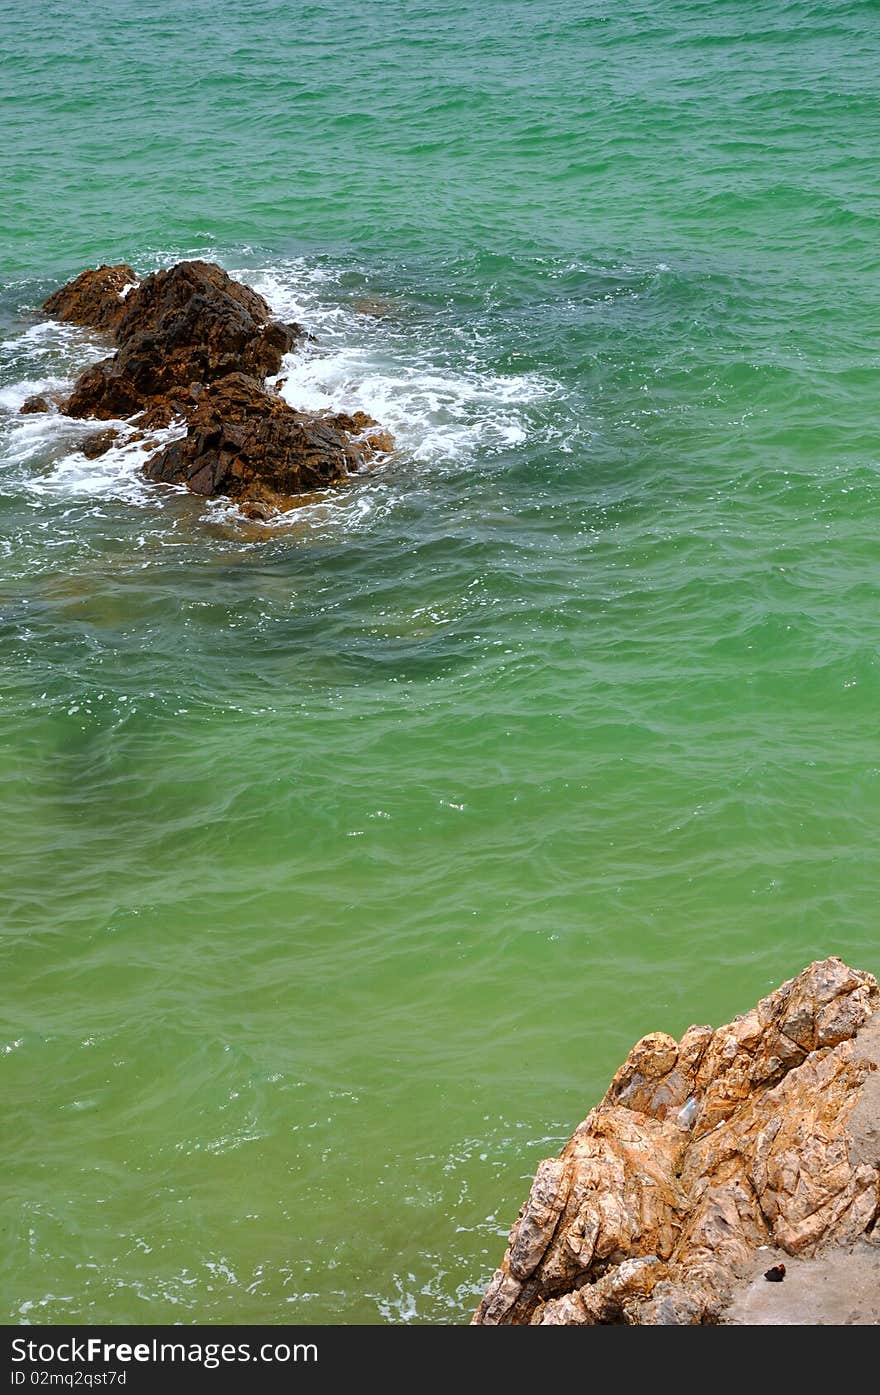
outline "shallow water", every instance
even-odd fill
[[[35,25],[26,9],[0,4],[11,53],[0,69],[7,151],[0,277],[0,772],[4,811],[1,1065],[5,1126],[1,1312],[12,1321],[463,1321],[495,1264],[537,1161],[560,1145],[642,1032],[724,1020],[815,956],[833,952],[876,972],[878,757],[877,157],[879,12],[872,4],[556,3],[285,5],[54,2]],[[384,469],[298,511],[274,532],[140,478],[136,445],[85,461],[82,423],[13,415],[29,391],[64,384],[103,349],[88,333],[43,322],[33,312],[48,291],[88,263],[126,258],[142,272],[192,253],[215,258],[317,334],[318,347],[290,365],[285,393],[297,406],[366,408],[395,431],[400,451]],[[388,302],[382,318],[357,312],[362,297]]]

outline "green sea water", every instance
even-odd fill
[[[555,0],[335,0],[331,3],[1,0],[0,354],[0,1107],[3,1119],[0,1318],[18,1322],[463,1322],[494,1267],[538,1159],[556,1151],[640,1034],[726,1020],[814,957],[833,952],[877,972],[880,882],[878,276],[880,7],[868,0]],[[125,259],[143,273],[187,254],[214,258],[314,331],[319,344],[291,365],[285,392],[299,406],[365,408],[395,431],[400,450],[388,466],[267,532],[190,496],[142,483],[136,447],[85,460],[83,423],[14,414],[29,391],[62,386],[103,350],[89,334],[40,320],[40,300],[86,264]],[[385,302],[382,317],[358,312],[363,297]]]

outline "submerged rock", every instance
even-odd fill
[[[127,297],[138,283],[138,276],[126,263],[86,270],[47,299],[43,306],[44,311],[55,319],[104,331],[114,331],[122,320],[127,308]]]
[[[357,472],[378,452],[392,449],[393,441],[366,413],[325,415],[295,411],[280,396],[267,394],[257,379],[235,372],[203,391],[190,415],[186,438],[174,442],[149,460],[144,468],[150,480],[184,485],[195,493],[209,496],[222,495],[246,505],[249,517],[269,517],[272,509],[290,507],[297,495],[314,492]]]
[[[353,303],[353,308],[358,314],[372,318],[382,319],[394,315],[400,311],[399,303],[387,297],[368,296],[357,299]]]
[[[833,958],[813,964],[725,1028],[691,1027],[679,1041],[654,1032],[636,1044],[599,1105],[582,1122],[558,1157],[541,1163],[529,1197],[510,1233],[508,1249],[472,1321],[484,1325],[702,1324],[722,1321],[739,1276],[754,1268],[758,1247],[768,1246],[785,1255],[809,1257],[831,1245],[848,1245],[873,1237],[880,1207],[880,1148],[863,1146],[865,1137],[876,1137],[880,1056],[877,980]]]

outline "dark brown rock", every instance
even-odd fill
[[[77,418],[95,417],[106,419],[129,417],[144,407],[144,398],[125,373],[119,370],[116,356],[92,365],[80,376],[63,408],[67,415]]]
[[[373,455],[392,452],[395,447],[394,436],[389,432],[381,428],[374,418],[363,412],[333,414],[329,419],[333,421],[337,428],[353,437],[367,440],[370,448],[370,459]]]
[[[256,291],[236,281],[217,265],[199,260],[181,262],[146,277],[129,297],[115,336],[116,342],[121,346],[138,334],[157,330],[168,315],[181,309],[193,296],[200,295],[208,299],[221,298],[233,302],[258,325],[264,325],[273,318],[269,305]]]
[[[30,414],[47,413],[54,410],[54,405],[48,397],[42,394],[36,394],[28,397],[22,404],[19,410],[19,414],[25,415]]]
[[[146,474],[154,481],[184,485],[197,494],[228,497],[234,501],[277,508],[289,507],[296,496],[325,488],[360,470],[377,452],[389,450],[394,445],[388,433],[372,430],[377,424],[364,413],[325,415],[297,412],[279,397],[266,393],[258,380],[241,373],[231,374],[203,392],[189,418],[187,437],[166,447],[146,463]]]
[[[138,277],[126,263],[84,270],[80,275],[50,296],[44,303],[43,310],[55,319],[104,331],[114,331],[121,322],[127,310],[126,288],[137,284]]]
[[[95,459],[106,453],[115,443],[119,438],[119,432],[111,427],[102,431],[94,433],[87,437],[81,447],[82,453],[89,459]]]
[[[173,423],[188,419],[204,389],[201,384],[194,383],[187,388],[150,399],[145,408],[135,416],[134,421],[141,431],[148,432],[161,429]]]
[[[157,404],[157,399],[173,396],[174,401],[158,411],[167,419],[190,410],[189,390],[192,384],[207,384],[236,371],[260,378],[279,372],[283,355],[293,349],[303,333],[300,327],[273,320],[269,306],[257,293],[231,279],[221,268],[205,262],[184,262],[146,278],[130,296],[114,335],[120,348],[114,356],[90,367],[78,380],[64,410],[76,417],[121,418]]]

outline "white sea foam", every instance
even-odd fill
[[[475,354],[470,363],[451,365],[435,337],[395,322],[393,304],[387,317],[379,319],[328,299],[328,283],[333,279],[323,270],[297,261],[285,269],[267,271],[247,277],[281,318],[297,320],[314,333],[318,342],[286,359],[280,377],[285,380],[281,395],[296,408],[317,411],[366,411],[394,433],[399,448],[416,461],[432,464],[447,460],[460,464],[478,451],[498,450],[524,442],[529,434],[527,407],[556,394],[556,385],[536,375],[496,375],[482,368]],[[400,305],[400,319],[404,320],[406,307]]]
[[[114,427],[121,432],[121,439],[97,459],[89,459],[77,447],[64,454],[51,471],[31,482],[31,492],[43,496],[75,496],[82,499],[121,499],[133,503],[149,502],[155,498],[155,488],[142,475],[142,468],[147,458],[164,442],[182,434],[181,428],[154,434],[147,449],[142,442],[131,440],[132,428],[121,422],[102,422],[100,427]]]
[[[95,337],[91,332],[80,327],[51,320],[42,320],[0,343],[0,362],[7,371],[12,370],[19,364],[28,364],[33,368],[35,360],[62,366],[72,373],[78,373],[90,363],[107,355],[107,344]]]
[[[284,363],[282,396],[293,406],[312,411],[366,411],[394,433],[399,448],[418,461],[432,463],[445,459],[461,461],[478,449],[498,449],[525,441],[527,434],[521,407],[546,393],[544,388],[524,378],[497,378],[474,371],[437,370],[428,363],[403,363],[382,347],[351,345],[336,350],[314,347]]]
[[[4,410],[12,414],[18,413],[25,400],[31,395],[55,394],[63,392],[67,387],[67,379],[60,377],[43,377],[41,378],[25,378],[11,385],[0,389],[0,410]]]
[[[149,500],[153,488],[143,477],[141,471],[146,458],[160,444],[182,433],[179,427],[152,434],[150,447],[132,439],[135,430],[125,421],[76,421],[54,412],[14,417],[7,423],[0,458],[0,465],[32,495],[46,497],[113,498],[136,502]],[[120,438],[107,452],[95,459],[88,459],[81,450],[85,440],[96,431],[115,427]],[[29,391],[45,391],[50,383],[46,380],[28,386]],[[0,395],[0,405],[6,405],[6,393],[12,394],[12,388]],[[14,391],[18,395],[21,385],[16,385]]]

